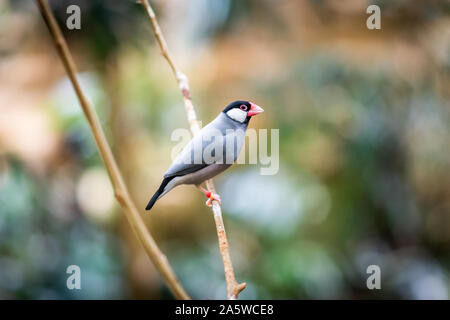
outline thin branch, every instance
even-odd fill
[[[153,10],[147,0],[138,1],[145,9],[147,13],[162,54],[169,64],[176,78],[183,97],[185,108],[191,131],[194,135],[200,131],[200,129],[192,101],[187,77],[176,66],[170,55],[167,44],[162,33]],[[217,201],[213,201],[212,209],[216,226],[219,244],[219,247],[223,262],[224,268],[227,291],[227,298],[231,300],[237,299],[240,292],[247,286],[244,282],[240,284],[236,281],[231,259],[230,252],[222,216],[221,208]],[[210,192],[216,193],[212,179],[205,182],[207,187]]]
[[[123,210],[134,232],[141,242],[149,257],[156,267],[165,279],[169,288],[177,299],[190,299],[176,277],[166,257],[161,251],[146,227],[138,211],[136,206],[130,196],[110,147],[107,141],[94,108],[83,92],[76,76],[77,72],[73,59],[62,33],[48,4],[47,0],[37,0],[38,7],[56,45],[57,50],[72,84],[95,139],[97,146],[106,168],[113,186],[116,198]]]

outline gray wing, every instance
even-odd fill
[[[207,166],[207,165],[203,160],[199,163],[194,161],[194,152],[198,143],[202,143],[203,145],[201,133],[200,131],[183,149],[177,156],[174,161],[163,176],[166,178],[177,176],[182,176],[190,173],[195,172]]]
[[[213,149],[211,153],[215,158],[214,163],[226,163],[235,161],[242,146],[244,138],[239,132],[227,133],[226,129],[231,127],[226,123],[227,119],[222,118],[222,114],[206,126],[197,134],[193,138],[180,153],[166,172],[164,176],[166,178],[177,176],[181,176],[198,171],[212,164],[211,159],[205,159],[203,156],[203,152],[215,141],[222,146],[222,152],[218,151],[217,158]],[[228,139],[233,139],[233,145],[231,158],[226,156],[227,145],[226,144]],[[245,127],[242,134],[245,135]]]

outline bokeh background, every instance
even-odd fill
[[[249,285],[240,297],[248,299],[448,299],[450,287],[450,81],[450,19],[448,1],[282,0],[152,0],[175,61],[190,79],[193,99],[199,118],[205,123],[213,119],[224,106],[235,99],[249,99],[264,107],[265,113],[251,121],[252,128],[280,129],[280,171],[274,176],[260,176],[259,165],[237,165],[216,179],[216,186],[223,199],[224,217],[237,279]],[[135,237],[112,194],[110,184],[85,119],[34,1],[0,0],[0,299],[169,299],[173,298]],[[81,83],[97,110],[124,175],[149,229],[171,262],[181,282],[195,299],[225,298],[225,282],[213,219],[201,193],[189,186],[179,187],[159,201],[149,216],[143,210],[171,161],[170,154],[176,142],[169,140],[173,129],[188,127],[179,91],[168,65],[160,55],[143,8],[132,1],[52,0],[50,5],[63,27],[67,18],[66,7],[72,3],[82,7],[81,30],[63,30],[80,71]],[[367,30],[365,8],[372,3],[381,6],[382,30]],[[66,267],[74,264],[80,266],[82,274],[81,290],[66,289]],[[366,289],[367,267],[372,264],[381,266],[381,290]]]

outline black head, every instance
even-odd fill
[[[255,104],[251,102],[242,100],[238,100],[229,104],[222,112],[230,118],[235,121],[242,123],[248,123],[251,117],[264,111],[264,110]]]

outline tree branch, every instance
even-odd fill
[[[169,64],[176,78],[183,97],[186,112],[191,131],[194,135],[200,131],[200,129],[192,101],[187,77],[177,68],[169,52],[168,47],[160,28],[153,10],[147,0],[138,1],[145,9],[147,13],[162,54]],[[223,262],[224,268],[227,291],[227,298],[231,300],[237,299],[240,292],[247,286],[244,282],[240,284],[236,281],[231,259],[230,252],[222,216],[221,208],[217,201],[213,201],[212,209],[216,226],[219,244],[219,247]],[[216,193],[212,179],[205,182],[209,192]]]
[[[105,136],[94,108],[84,94],[76,76],[77,70],[67,44],[46,0],[37,0],[38,7],[56,45],[57,50],[72,84],[95,139],[99,151],[111,180],[117,201],[119,202],[134,232],[141,242],[149,257],[156,267],[159,272],[163,275],[169,288],[177,299],[190,299],[176,277],[166,257],[160,250],[153,238],[147,229],[133,201],[130,196],[126,185]]]

